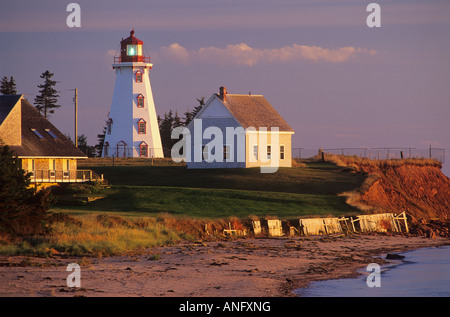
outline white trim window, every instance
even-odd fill
[[[204,161],[208,161],[209,157],[209,152],[208,145],[203,145],[202,148],[202,160]]]
[[[258,159],[258,145],[253,145],[253,157],[256,162]]]
[[[223,160],[225,161],[229,161],[231,158],[231,149],[230,145],[224,145],[223,148]]]
[[[285,158],[285,147],[284,145],[280,145],[280,160],[284,160]]]

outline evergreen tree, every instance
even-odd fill
[[[87,137],[83,134],[78,136],[78,148],[89,157],[95,157],[96,155],[96,151],[94,146],[92,146],[88,145],[87,141]]]
[[[61,107],[57,104],[59,96],[54,88],[57,82],[51,79],[55,75],[47,70],[40,76],[44,80],[44,84],[38,85],[38,88],[40,88],[40,95],[36,96],[35,99],[36,109],[47,118],[49,114],[54,113],[54,109]]]
[[[160,133],[163,150],[165,157],[170,157],[171,153],[172,146],[179,140],[172,140],[171,136],[172,130],[176,127],[181,126],[184,124],[176,111],[174,116],[172,109],[168,111],[170,112],[164,114],[164,119],[158,118]]]
[[[30,175],[25,173],[21,166],[20,160],[15,157],[7,146],[0,145],[0,232],[12,237],[17,236],[26,237],[48,233],[49,229],[47,221],[48,217],[48,209],[52,200],[48,190],[41,190],[36,195],[30,184]]]
[[[164,114],[164,118],[158,117],[158,121],[160,132],[161,139],[164,155],[166,157],[171,157],[171,150],[174,144],[180,140],[170,138],[173,129],[180,126],[187,126],[189,123],[202,108],[205,104],[205,99],[206,98],[202,97],[197,99],[198,104],[193,110],[184,112],[184,121],[179,117],[177,112],[174,114],[172,110],[169,110],[169,112]]]
[[[91,146],[87,144],[87,136],[86,136],[83,134],[82,134],[77,137],[78,141],[78,149],[79,149],[89,157],[95,157],[96,155],[96,148],[95,146]],[[75,146],[75,142],[74,142],[69,134],[65,134],[65,135]]]
[[[0,84],[0,92],[4,95],[13,95],[17,94],[17,90],[15,81],[13,77],[11,75],[10,80],[5,76],[4,76],[1,81]]]
[[[184,125],[186,126],[193,120],[195,116],[202,108],[205,104],[205,97],[200,97],[202,98],[197,98],[197,102],[200,103],[191,111],[186,111],[184,114],[185,118],[184,119]]]

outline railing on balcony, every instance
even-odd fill
[[[129,60],[122,61],[121,55],[117,57],[114,57],[114,64],[125,62],[139,62],[150,63],[150,56],[131,56],[133,57],[127,56],[127,59]]]
[[[73,183],[78,182],[99,181],[103,181],[103,175],[100,176],[91,170],[35,170],[31,171],[27,171],[30,175],[30,179],[32,183]]]

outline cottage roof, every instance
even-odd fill
[[[264,97],[263,95],[251,95],[227,94],[224,102],[218,93],[218,97],[233,116],[241,125],[245,130],[249,127],[253,127],[258,130],[261,127],[265,127],[269,130],[273,127],[278,127],[279,131],[288,132],[295,132],[290,126]]]
[[[7,112],[9,113],[14,106],[21,106],[21,145],[13,145],[9,146],[16,156],[45,157],[70,157],[83,158],[87,156],[79,149],[47,119],[43,116],[25,99],[20,95],[13,96],[0,96],[0,126],[4,120],[3,114]],[[7,139],[2,141],[8,145]]]

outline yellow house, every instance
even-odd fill
[[[286,167],[292,167],[292,150],[291,139],[294,131],[289,125],[266,99],[263,95],[241,94],[228,94],[226,87],[220,87],[220,92],[211,96],[187,127],[190,132],[190,144],[187,148],[193,149],[186,155],[187,168],[243,168],[269,166]]]
[[[80,182],[88,181],[93,179],[93,174],[91,170],[77,170],[77,160],[87,158],[87,156],[80,150],[48,120],[44,117],[21,95],[2,95],[0,98],[0,141],[1,145],[7,145],[16,156],[20,159],[22,168],[28,173],[31,173],[31,179],[32,183],[43,185],[47,183]]]

